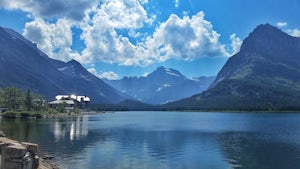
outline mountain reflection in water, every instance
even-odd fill
[[[170,169],[251,169],[280,169],[284,168],[295,169],[300,169],[300,115],[279,113],[275,114],[235,113],[157,112],[118,112],[96,115],[87,115],[74,118],[60,119],[20,120],[11,120],[1,119],[0,124],[1,129],[10,137],[23,141],[35,142],[39,144],[40,149],[56,156],[56,161],[61,164],[63,168],[76,169],[87,169],[91,168],[110,169],[136,168],[141,169],[155,168]]]

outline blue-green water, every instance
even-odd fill
[[[1,129],[10,137],[25,141],[35,142],[39,144],[41,150],[56,156],[55,160],[64,168],[73,169],[151,169],[155,168],[162,169],[275,169],[300,169],[300,114],[277,113],[273,114],[243,113],[216,113],[182,112],[117,112],[113,113],[90,115],[86,115],[70,119],[59,120],[53,119],[29,120],[7,120],[1,119],[0,124]]]

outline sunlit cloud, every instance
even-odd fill
[[[231,45],[233,52],[232,54],[234,54],[238,52],[239,52],[240,48],[242,44],[242,40],[238,37],[237,37],[235,33],[230,36],[231,44]]]
[[[79,54],[75,52],[71,49],[72,41],[71,21],[64,19],[60,19],[55,23],[51,23],[47,22],[41,18],[37,17],[39,18],[35,18],[33,21],[25,23],[25,26],[23,34],[26,38],[37,44],[38,48],[40,49],[47,54],[52,58],[58,59],[64,61],[68,61],[72,59],[75,59],[79,57]]]
[[[88,71],[96,76],[101,79],[105,79],[103,78],[110,80],[116,80],[121,78],[114,72],[112,71],[105,72],[98,74],[95,68],[89,68]]]
[[[278,22],[276,25],[279,27],[286,27],[288,25],[287,22]]]
[[[287,32],[289,35],[296,37],[300,37],[300,30],[298,29],[288,29]]]
[[[220,35],[213,29],[213,25],[205,19],[205,12],[200,12],[192,16],[185,15],[181,17],[175,14],[171,14],[167,20],[152,25],[156,19],[156,15],[147,12],[143,5],[148,3],[148,0],[105,0],[100,2],[95,0],[91,1],[83,0],[72,5],[71,8],[81,4],[82,8],[75,12],[72,12],[73,8],[66,11],[58,9],[56,14],[50,14],[55,3],[63,9],[65,5],[57,1],[51,1],[49,9],[43,11],[40,2],[35,0],[24,1],[18,0],[13,2],[5,0],[0,3],[3,6],[8,9],[20,9],[24,11],[31,12],[32,21],[26,23],[23,34],[27,38],[38,45],[38,47],[52,58],[66,61],[74,59],[82,63],[87,63],[102,62],[130,66],[135,65],[140,66],[144,66],[165,61],[169,59],[192,60],[203,57],[228,56],[230,52],[226,51],[225,45],[220,43],[219,39]],[[82,30],[80,38],[84,45],[84,49],[79,52],[72,50],[73,39],[72,36],[72,26]],[[142,32],[138,30],[146,26],[153,26],[154,32]],[[234,51],[237,50],[239,42],[237,37],[233,37],[232,47]],[[175,6],[179,5],[180,0],[175,0]],[[48,17],[59,18],[49,21]],[[137,40],[132,43],[132,39]],[[65,2],[69,4],[69,0]]]
[[[178,8],[179,6],[179,0],[175,0],[175,8]]]

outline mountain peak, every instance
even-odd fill
[[[281,30],[276,27],[271,25],[272,24],[267,23],[265,24],[261,24],[256,27],[253,32],[258,31],[264,31],[277,30],[278,31],[279,29],[279,31]]]
[[[161,66],[159,67],[154,71],[148,75],[148,77],[165,78],[172,78],[185,79],[187,78],[183,75],[177,70]]]
[[[158,67],[157,66],[157,70],[162,70],[167,68],[163,66],[162,66]]]
[[[278,36],[281,37],[289,36],[289,35],[285,33],[281,30],[278,28],[267,23],[268,24],[262,24],[257,26],[252,33],[249,34],[249,37],[254,36],[252,37],[269,38],[278,38]]]
[[[289,44],[297,44],[297,42],[296,41],[300,38],[293,37],[287,34],[278,28],[273,26],[269,24],[263,24],[258,26],[257,26],[249,35],[244,41],[241,47],[241,52],[254,53],[258,53],[266,55],[274,56],[274,54],[277,55],[287,50],[282,50],[289,48],[294,47]]]
[[[229,58],[226,63],[218,74],[216,79],[207,91],[184,100],[170,104],[178,109],[182,104],[185,109],[208,110],[294,110],[300,110],[300,88],[294,84],[299,84],[300,74],[300,38],[290,36],[279,29],[269,24],[264,24],[256,27],[243,42],[240,52]]]
[[[69,61],[68,60],[67,64],[75,66],[81,66],[81,64],[77,61],[73,59]]]
[[[218,83],[226,79],[235,79],[248,76],[250,74],[258,76],[266,73],[266,66],[268,67],[273,64],[276,63],[280,65],[288,65],[296,68],[300,66],[299,54],[300,52],[300,38],[293,37],[285,33],[279,29],[269,24],[263,24],[256,27],[248,36],[243,42],[240,52],[230,58],[219,73],[215,81],[211,87],[215,86]],[[256,67],[254,70],[254,66]]]

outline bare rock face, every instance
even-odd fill
[[[37,155],[38,145],[33,143],[27,143],[25,142],[21,143],[17,141],[9,139],[5,137],[0,137],[1,160],[1,169],[37,169],[39,165],[39,158]]]
[[[5,135],[3,131],[0,131],[0,137],[5,137]]]

